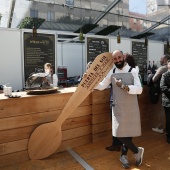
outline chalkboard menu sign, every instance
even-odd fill
[[[132,41],[132,54],[138,67],[139,67],[139,70],[143,80],[143,83],[147,81],[147,45],[146,47],[144,42],[138,42]]]
[[[39,72],[38,70],[42,70],[40,72],[42,72],[44,67],[44,64],[47,63],[51,63],[53,66],[54,72],[55,70],[55,35],[51,34],[42,34],[38,33],[37,38],[33,38],[32,33],[24,33],[24,71],[25,81],[26,81],[30,74],[34,72]]]
[[[95,58],[96,57],[100,54],[105,52],[109,52],[109,39],[100,38],[92,37],[88,37],[87,40],[87,64],[89,61],[93,61]]]

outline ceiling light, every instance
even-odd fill
[[[117,43],[121,43],[121,37],[118,31],[117,38]]]
[[[32,33],[33,38],[37,38],[37,27],[36,29],[34,25],[33,24]]]
[[[147,46],[148,46],[148,39],[149,38],[145,37],[145,41],[144,45]]]

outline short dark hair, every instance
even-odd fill
[[[168,61],[169,59],[170,61],[170,55],[169,54],[165,54],[164,57],[164,59]]]
[[[134,68],[136,67],[136,65],[134,57],[130,54],[127,53],[126,56],[125,60],[128,64],[130,66]]]

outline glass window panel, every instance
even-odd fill
[[[70,6],[74,6],[74,0],[65,0],[65,4]]]
[[[37,18],[38,18],[38,10],[30,9],[30,17]]]
[[[52,11],[48,11],[47,14],[47,21],[54,21],[55,19],[55,13]]]

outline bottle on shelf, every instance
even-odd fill
[[[156,66],[154,60],[153,63],[151,70],[152,74],[155,74],[156,72],[157,67]]]
[[[117,38],[117,43],[121,43],[121,38],[119,33],[118,31]]]
[[[144,63],[143,68],[143,84],[147,84],[147,63],[148,62]]]
[[[152,73],[151,69],[152,70],[150,63],[150,61],[149,61],[147,70],[147,74],[151,74]]]

